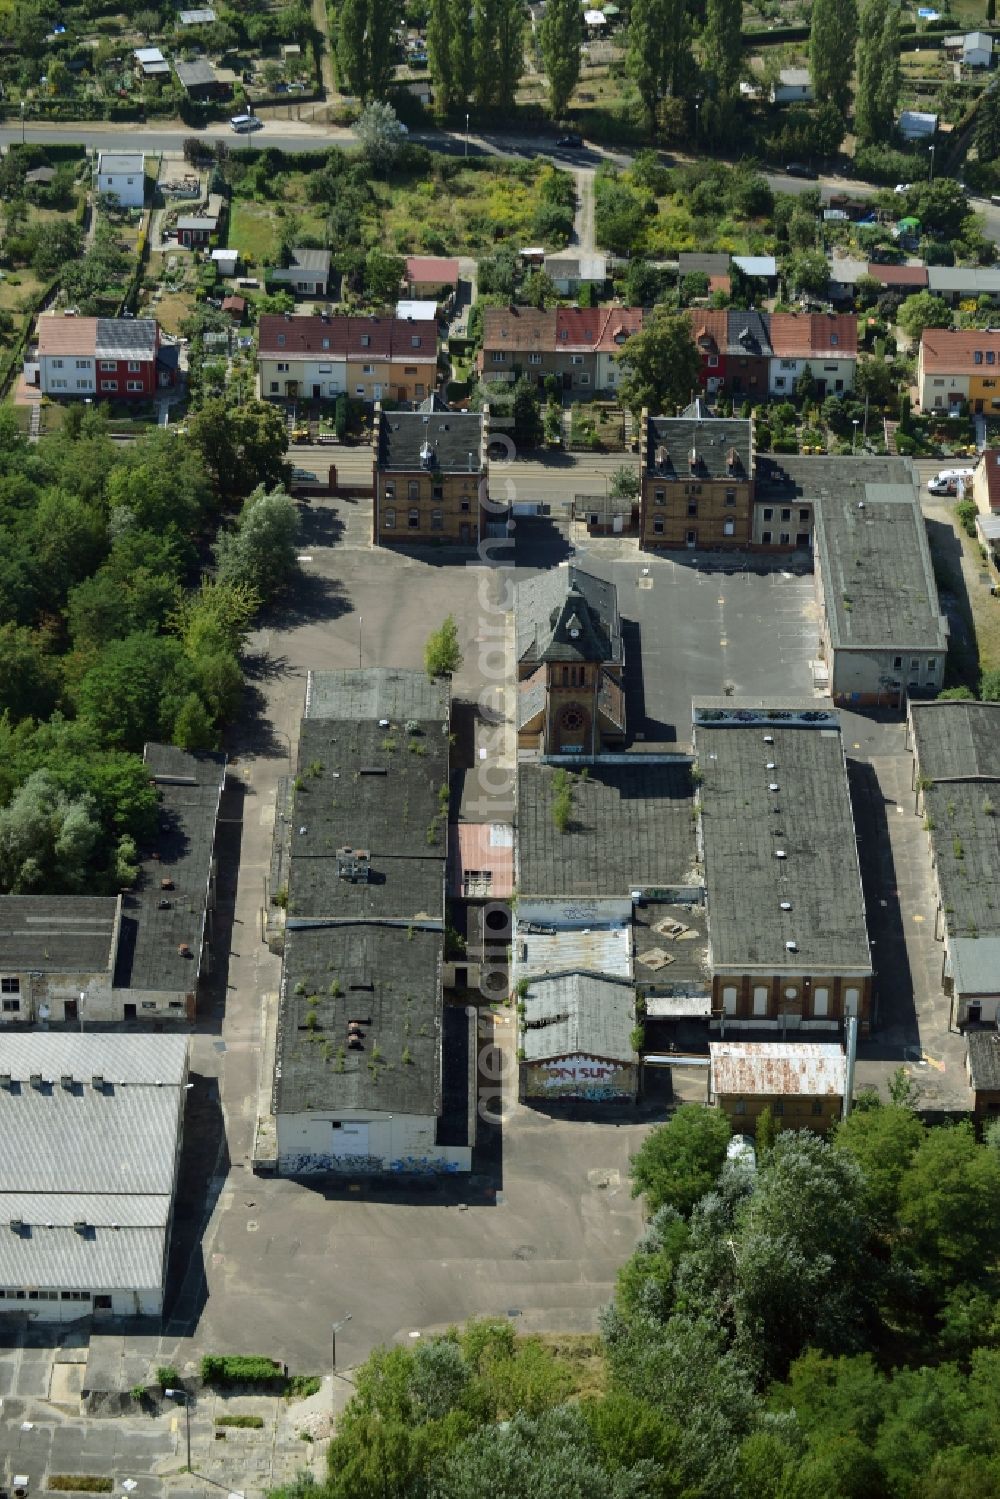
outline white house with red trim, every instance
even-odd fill
[[[161,357],[160,330],[155,319],[119,319],[50,314],[39,317],[37,328],[37,361],[41,393],[55,397],[79,396],[100,399],[143,399],[154,395],[159,388],[173,384],[175,366]]]

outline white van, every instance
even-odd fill
[[[971,468],[953,468],[939,471],[928,483],[928,489],[931,494],[938,495],[954,495],[971,485],[975,471]]]
[[[248,133],[263,127],[263,121],[253,115],[244,113],[230,118],[229,122],[232,130],[238,133]]]

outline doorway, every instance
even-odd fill
[[[967,1010],[967,1024],[978,1024],[981,1022],[982,1010],[981,1002],[975,1001],[969,1003]]]
[[[126,1021],[136,1019],[136,1004],[125,1003],[123,1007],[123,1017]]]
[[[78,1000],[68,1000],[64,1001],[64,1019],[67,1021],[76,1021],[79,1017],[79,1013]]]
[[[314,400],[318,400],[321,398],[322,390],[320,383],[313,383],[312,388],[312,396]]]

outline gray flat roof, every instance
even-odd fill
[[[950,944],[949,958],[956,994],[970,996],[995,994],[1000,993],[1000,936],[974,938],[964,937],[955,938]]]
[[[578,1054],[626,1062],[636,1061],[629,1037],[635,1025],[635,993],[631,984],[618,982],[594,973],[577,972],[546,979],[533,979],[524,997],[525,1015],[522,1043],[526,1060],[530,1062],[556,1057]]]
[[[976,294],[983,293],[994,293],[1000,291],[1000,269],[988,267],[931,266],[927,267],[929,288],[932,292],[943,291],[960,291],[967,290]]]
[[[388,718],[392,724],[403,725],[410,720],[437,720],[447,727],[450,715],[450,686],[447,680],[430,680],[424,671],[392,667],[380,667],[337,671],[310,671],[307,679],[305,719],[341,719],[350,721]]]
[[[821,574],[829,632],[834,649],[945,650],[947,642],[946,624],[938,598],[925,527],[910,466],[902,460],[802,459],[793,469],[802,479],[806,497],[814,501],[817,559]],[[803,465],[820,463],[824,467],[813,476]]]
[[[292,924],[287,930],[278,1028],[273,1103],[275,1113],[357,1109],[437,1115],[441,1107],[442,933],[414,928],[372,925],[299,928]],[[360,1050],[348,1046],[350,1022],[359,1021]]]
[[[216,80],[216,76],[213,66],[207,59],[200,58],[189,61],[175,60],[174,65],[175,73],[183,86],[188,87],[209,84],[213,84]]]
[[[41,972],[76,971],[98,973],[111,971],[115,958],[119,897],[25,895],[0,895],[0,967],[16,972],[28,968]]]
[[[929,823],[945,923],[949,937],[1000,936],[1000,788],[995,782],[961,780],[951,781],[935,780],[924,792],[925,813]]]
[[[984,1031],[970,1030],[966,1036],[971,1086],[978,1091],[1000,1091],[1000,1037],[995,1030]]]
[[[401,726],[382,728],[376,720],[355,721],[304,719],[300,728],[298,775],[290,836],[289,916],[357,920],[382,917],[443,920],[446,847],[447,790],[449,741],[438,720],[420,722],[413,733]],[[369,880],[353,882],[339,874],[337,851],[348,847],[370,853]]]
[[[139,877],[134,888],[124,896],[118,955],[114,978],[114,988],[154,991],[194,992],[198,978],[218,811],[227,764],[225,754],[187,752],[171,746],[146,744],[143,759],[160,795],[157,834],[143,850]],[[186,945],[190,956],[179,951]]]
[[[135,174],[142,175],[144,168],[144,154],[140,152],[129,153],[109,152],[100,151],[98,155],[98,175],[119,174]]]
[[[840,731],[828,723],[794,726],[700,721],[694,729],[695,746],[701,775],[701,813],[712,968],[743,972],[871,973],[871,962],[850,797]]]
[[[667,762],[636,755],[626,763],[604,761],[587,767],[587,775],[574,774],[572,812],[567,832],[559,833],[552,816],[556,767],[538,763],[523,763],[518,769],[518,799],[517,886],[522,896],[626,896],[633,887],[687,885],[697,882],[695,836],[692,822],[693,788],[689,764],[679,761]]]
[[[430,473],[466,474],[470,475],[470,490],[475,490],[481,469],[483,418],[479,412],[444,412],[384,412],[381,421],[379,463],[381,469],[419,473],[424,467]],[[420,452],[426,444],[433,450],[433,462],[425,466]]]
[[[1000,703],[960,701],[937,701],[909,705],[915,752],[921,775],[934,780],[949,780],[967,778],[1000,778]]]

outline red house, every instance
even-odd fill
[[[694,309],[690,315],[692,333],[699,356],[699,380],[704,390],[709,394],[714,394],[725,387],[727,374],[728,319],[726,310],[708,309]]]
[[[76,396],[103,399],[147,399],[159,389],[173,384],[177,373],[174,345],[161,351],[159,327],[155,319],[114,319],[51,314],[39,317],[37,328],[37,352],[40,388],[44,394],[57,397]]]

